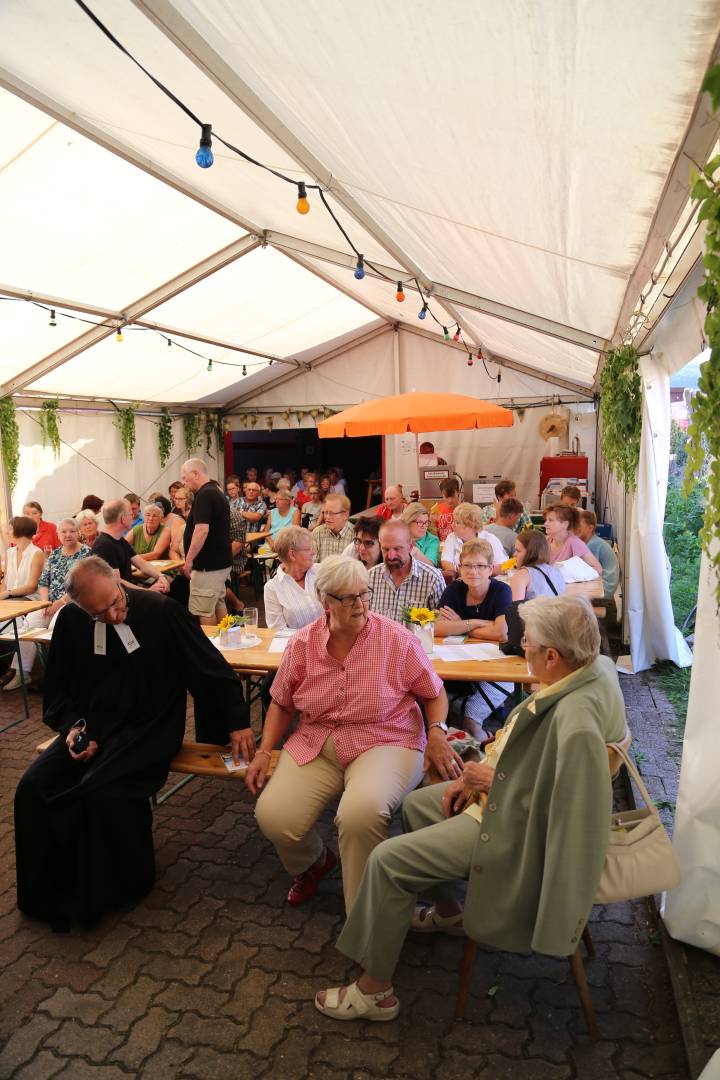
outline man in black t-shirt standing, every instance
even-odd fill
[[[187,520],[184,537],[185,560],[184,573],[190,582],[189,612],[198,617],[201,624],[214,624],[226,614],[225,601],[225,583],[231,572],[232,556],[230,536],[230,508],[226,497],[216,482],[210,479],[205,463],[199,459],[188,459],[181,468],[181,481],[194,495],[192,507]]]

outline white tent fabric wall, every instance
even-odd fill
[[[720,649],[717,608],[714,592],[717,579],[704,555],[701,566],[692,674],[673,838],[673,844],[681,864],[683,876],[680,886],[663,897],[662,913],[669,932],[673,937],[720,955],[720,790],[717,779],[717,702],[720,698]]]
[[[159,463],[156,418],[140,415],[136,416],[136,443],[133,460],[126,460],[118,431],[109,412],[61,412],[60,431],[62,442],[60,457],[56,459],[51,448],[42,446],[37,411],[21,409],[17,413],[20,432],[20,459],[17,484],[12,495],[13,514],[20,514],[24,503],[31,499],[41,503],[46,520],[56,521],[79,510],[84,494],[95,494],[104,499],[118,498],[131,491],[140,495],[143,500],[156,489],[167,493],[168,484],[179,477],[180,464],[186,459],[181,419],[173,422],[174,446],[167,469],[162,470]],[[210,474],[222,480],[222,463],[198,452],[208,463]]]
[[[637,489],[633,503],[629,548],[626,558],[629,574],[625,595],[627,600],[632,664],[635,672],[651,667],[657,659],[669,659],[681,667],[692,664],[692,655],[675,625],[669,589],[669,566],[663,539],[663,528],[668,476],[670,435],[670,378],[662,355],[659,351],[640,357],[640,369],[643,385],[643,417]]]

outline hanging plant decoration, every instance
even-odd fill
[[[201,439],[200,422],[198,414],[191,413],[183,416],[183,432],[185,449],[188,457],[192,457],[199,446]]]
[[[61,443],[58,414],[60,401],[56,398],[43,402],[39,419],[40,423],[42,443],[43,447],[50,445],[56,458],[60,456]]]
[[[115,426],[118,428],[126,458],[130,461],[133,456],[136,439],[136,432],[135,417],[136,411],[139,407],[139,403],[133,403],[120,410],[116,405],[117,412],[114,421]]]
[[[297,420],[299,425],[303,423],[302,422],[306,414],[303,410],[297,410],[296,413]]]
[[[706,277],[697,294],[707,307],[704,329],[711,350],[709,359],[701,366],[697,392],[692,399],[687,445],[687,461],[683,489],[687,497],[704,472],[706,477],[704,521],[700,536],[703,549],[714,571],[716,579],[715,590],[716,603],[720,607],[720,485],[720,178],[714,179],[720,167],[720,155],[716,155],[701,171],[693,167],[690,177],[692,198],[700,203],[698,222],[706,222],[704,263]],[[713,65],[705,79],[701,88],[711,94],[713,111],[720,107],[720,65]]]
[[[213,458],[212,445],[213,436],[216,436],[217,414],[209,413],[204,414],[203,427],[203,433],[205,441],[205,454]],[[218,449],[221,442],[217,441]]]
[[[642,422],[642,382],[639,372],[638,353],[632,345],[624,345],[609,352],[600,379],[601,448],[603,456],[610,469],[629,491],[636,488]]]
[[[5,397],[0,400],[0,441],[2,456],[6,472],[7,481],[10,492],[14,490],[18,476],[20,439],[15,404],[12,397]]]
[[[161,411],[158,427],[158,447],[160,464],[164,470],[170,457],[174,443],[174,439],[171,414],[168,408],[164,407]]]
[[[267,429],[271,432],[273,430],[274,420],[274,415],[268,415],[265,420]]]

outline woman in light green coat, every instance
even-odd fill
[[[606,744],[625,735],[624,703],[613,663],[599,654],[600,637],[594,612],[582,597],[566,596],[531,599],[519,609],[525,624],[524,644],[528,665],[544,687],[512,711],[494,756],[496,768],[483,764],[467,765],[462,780],[415,791],[403,803],[406,834],[381,843],[369,858],[355,903],[338,941],[339,950],[359,962],[363,972],[354,984],[319,993],[314,1000],[319,1011],[339,1019],[391,1020],[400,1011],[391,980],[408,929],[444,930],[462,925],[471,938],[498,948],[566,956],[574,953],[593,904],[605,857],[613,799]],[[434,906],[416,911],[418,897],[433,896]],[[464,910],[459,901],[466,887]]]

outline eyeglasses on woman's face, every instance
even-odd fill
[[[357,594],[340,596],[328,593],[327,595],[340,603],[343,608],[353,608],[358,600],[364,605],[369,603],[371,594],[367,590]]]
[[[538,645],[529,641],[526,635],[523,635],[521,639],[520,644],[523,649],[535,649],[547,651],[548,646]]]
[[[491,569],[491,565],[484,562],[468,563],[470,562],[461,562],[460,567],[463,571],[470,574],[479,573]]]
[[[367,549],[371,549],[377,545],[378,545],[379,541],[375,539],[364,539],[357,537],[354,540],[354,544],[357,546],[362,547]]]

